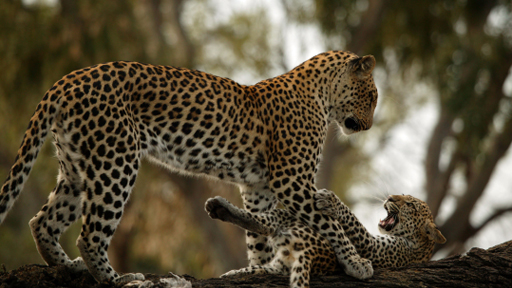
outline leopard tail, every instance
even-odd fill
[[[54,121],[59,112],[61,99],[56,92],[60,89],[64,81],[62,80],[54,85],[45,95],[42,100],[38,105],[33,115],[30,120],[27,130],[25,132],[21,145],[17,152],[16,158],[4,183],[0,191],[0,224],[1,224],[21,192],[25,182],[28,178],[31,170]]]

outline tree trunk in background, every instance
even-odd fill
[[[361,15],[361,19],[365,19],[353,30],[351,34],[352,36],[351,40],[347,45],[347,50],[351,51],[361,56],[364,56],[360,53],[364,53],[368,46],[372,41],[368,41],[371,39],[378,33],[378,29],[382,19],[385,9],[385,0],[373,0],[368,2],[368,7],[366,11]]]
[[[468,179],[468,186],[466,190],[465,197],[460,198],[458,202],[455,210],[448,220],[439,228],[447,240],[447,245],[454,244],[455,246],[452,252],[457,253],[461,252],[461,245],[468,239],[476,234],[483,226],[476,228],[471,225],[469,219],[476,203],[483,193],[494,171],[499,160],[504,156],[512,141],[512,118],[506,124],[502,132],[494,140],[490,147],[485,159],[472,179]],[[497,210],[490,217],[495,218],[497,212],[500,215],[505,212],[501,210]],[[511,210],[512,207],[504,210]],[[487,224],[488,220],[483,223]]]
[[[143,5],[147,5],[148,13],[152,22],[152,27],[153,37],[157,47],[154,49],[156,50],[155,57],[162,59],[169,59],[169,66],[193,68],[196,63],[195,59],[196,53],[196,49],[183,25],[181,21],[181,15],[183,11],[183,0],[161,1],[163,0],[150,0]],[[166,14],[164,18],[163,10]],[[164,35],[164,30],[168,32]]]
[[[428,204],[434,218],[437,216],[440,206],[448,191],[448,185],[457,163],[458,157],[454,154],[450,160],[450,164],[443,171],[439,166],[443,142],[447,137],[452,135],[452,124],[455,117],[444,108],[440,107],[440,115],[437,123],[432,133],[429,141],[427,145],[427,150],[425,162],[425,167],[426,181],[425,186],[427,197],[426,203]]]
[[[329,128],[323,150],[322,160],[320,164],[320,168],[316,178],[316,187],[319,189],[332,189],[331,180],[335,177],[334,172],[335,165],[336,165],[340,155],[343,153],[349,153],[351,149],[351,145],[347,142],[343,143],[339,141],[337,135],[341,132],[335,131],[340,129],[337,124],[332,124]]]
[[[466,186],[463,196],[459,197],[454,211],[446,221],[439,228],[448,240],[445,246],[451,249],[450,253],[462,253],[464,249],[463,244],[477,233],[484,226],[474,227],[470,222],[470,217],[477,202],[483,194],[499,161],[506,153],[512,141],[512,118],[507,119],[502,131],[498,133],[487,132],[485,137],[489,138],[490,144],[486,150],[482,151],[478,157],[484,161],[479,161],[465,149],[465,136],[474,131],[463,130],[459,135],[454,134],[451,127],[454,119],[463,116],[456,115],[441,106],[441,115],[432,135],[427,151],[426,166],[426,177],[427,203],[435,216],[438,212],[440,205],[450,191],[449,181],[456,168],[464,167],[466,171]],[[512,54],[510,51],[498,67],[493,68],[488,89],[482,97],[486,97],[486,105],[478,108],[484,110],[483,114],[485,118],[481,121],[487,126],[492,125],[493,118],[499,109],[499,103],[506,97],[503,93],[503,85],[509,73],[509,68],[512,64]],[[439,164],[442,142],[454,135],[458,142],[457,146],[450,156],[450,163],[444,171],[440,170]],[[472,78],[471,74],[479,73],[477,69],[469,69],[479,65],[467,63],[468,70],[474,70],[467,74],[466,79]],[[495,218],[497,213],[501,215],[509,208],[505,207],[494,212],[490,217]],[[484,220],[484,225],[490,222]]]
[[[350,153],[352,146],[348,143],[341,143],[337,138],[339,126],[335,125],[331,125],[328,130],[326,141],[324,145],[321,164],[319,172],[316,178],[316,186],[320,189],[324,188],[328,189],[332,189],[331,185],[331,181],[334,176],[334,167],[341,153]],[[369,38],[373,37],[376,32],[384,11],[384,1],[380,0],[373,1],[369,1],[369,7],[360,18],[365,19],[370,19],[367,21],[362,21],[354,30],[351,34],[352,38],[345,49],[353,52],[362,57],[365,52],[365,48],[368,42]]]

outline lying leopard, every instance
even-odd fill
[[[329,123],[336,123],[346,135],[370,129],[377,100],[377,91],[371,74],[375,64],[374,56],[360,57],[350,52],[330,51],[313,57],[287,73],[251,86],[241,85],[231,80],[194,70],[121,61],[102,64],[75,71],[63,77],[48,90],[32,116],[13,165],[0,193],[0,223],[4,220],[26,181],[47,135],[52,132],[60,166],[56,186],[50,194],[47,202],[29,223],[38,251],[48,265],[64,264],[74,270],[89,270],[96,280],[120,284],[145,278],[140,273],[120,275],[110,266],[107,250],[134,185],[143,158],[149,159],[173,170],[210,177],[239,184],[245,208],[253,214],[273,210],[279,201],[294,217],[301,219],[330,240],[339,261],[347,267],[347,273],[359,278],[369,278],[374,271],[368,271],[368,263],[361,259],[335,219],[322,217],[314,207],[314,179]],[[250,265],[264,265],[271,260],[273,253],[265,236],[247,233]],[[60,235],[81,216],[83,225],[77,242],[82,258],[71,260],[59,244]]]
[[[361,257],[371,261],[373,268],[396,267],[404,266],[411,263],[419,263],[428,261],[431,257],[435,243],[444,243],[446,240],[434,223],[432,215],[426,203],[411,196],[392,195],[384,203],[384,207],[388,213],[387,217],[378,224],[379,229],[385,236],[371,235],[350,210],[336,195],[329,191],[323,190],[315,194],[316,207],[325,215],[333,217],[340,222],[341,226]],[[258,234],[270,236],[270,242],[275,248],[275,256],[272,261],[264,265],[254,265],[238,270],[231,271],[221,276],[222,277],[240,274],[279,274],[290,275],[290,281],[291,287],[309,287],[310,275],[322,275],[336,270],[339,266],[336,260],[336,255],[326,239],[313,230],[303,222],[297,220],[287,210],[277,209],[258,215],[251,214],[234,206],[221,197],[215,197],[208,200],[204,206],[211,218],[226,221]]]

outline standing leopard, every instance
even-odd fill
[[[315,176],[328,126],[335,121],[346,135],[371,128],[378,95],[372,76],[375,60],[372,55],[360,57],[350,52],[330,51],[313,57],[287,73],[251,86],[241,85],[229,79],[194,70],[121,61],[97,65],[72,72],[54,84],[46,93],[32,116],[13,165],[0,193],[0,224],[19,195],[48,133],[52,132],[60,166],[56,186],[50,194],[47,202],[29,223],[39,253],[48,265],[63,264],[75,270],[89,270],[96,280],[120,284],[145,278],[140,273],[120,275],[111,267],[107,254],[109,244],[123,213],[123,209],[133,188],[142,158],[147,158],[172,170],[216,178],[239,185],[245,208],[253,214],[273,210],[279,201],[295,217],[302,220],[330,240],[339,261],[344,264],[349,274],[359,278],[372,277],[371,265],[359,256],[339,225],[333,218],[325,217],[314,207]],[[248,231],[246,238],[250,265],[267,264],[273,256],[272,247],[268,245],[266,237]],[[59,243],[60,235],[80,217],[83,224],[77,243],[81,256],[73,260],[66,255]]]
[[[445,244],[446,240],[435,224],[430,210],[426,203],[409,195],[394,195],[387,198],[384,203],[384,207],[388,214],[386,218],[378,223],[379,231],[385,236],[370,234],[353,213],[334,193],[326,190],[320,190],[314,196],[316,206],[323,215],[334,217],[342,226],[338,229],[343,229],[360,256],[372,262],[372,268],[399,267],[414,263],[420,263],[430,261],[435,243]],[[309,287],[310,275],[323,275],[334,271],[339,268],[335,253],[325,238],[310,228],[304,221],[299,221],[287,211],[282,209],[276,209],[255,215],[238,208],[221,197],[209,198],[204,207],[211,218],[232,223],[252,232],[270,237],[270,242],[274,247],[275,255],[271,262],[264,265],[254,265],[237,270],[233,270],[221,276],[222,277],[240,274],[277,274],[290,275],[290,284],[292,288]]]

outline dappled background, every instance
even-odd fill
[[[128,60],[198,69],[248,84],[286,72],[303,61],[326,50],[341,49],[376,56],[377,64],[374,75],[380,94],[373,129],[350,137],[341,136],[334,128],[329,134],[317,183],[317,187],[332,189],[349,205],[372,232],[377,233],[377,220],[385,215],[380,203],[388,194],[409,194],[427,201],[441,230],[448,240],[435,257],[465,252],[471,246],[488,247],[512,239],[512,156],[508,149],[512,141],[512,9],[510,1],[483,1],[297,0],[264,1],[236,0],[149,0],[143,1],[7,0],[0,3],[0,175],[7,175],[29,119],[45,91],[62,76],[76,69],[102,62]],[[196,277],[214,277],[227,270],[246,266],[245,237],[240,229],[208,219],[202,205],[209,196],[220,195],[241,206],[236,186],[180,176],[144,162],[125,214],[110,247],[109,255],[115,268],[120,271],[187,273]],[[43,263],[36,250],[27,223],[39,210],[55,184],[57,165],[51,141],[47,141],[20,198],[0,228],[0,261],[9,269],[32,263]],[[73,258],[79,255],[75,242],[80,228],[78,223],[62,237],[63,246]]]

